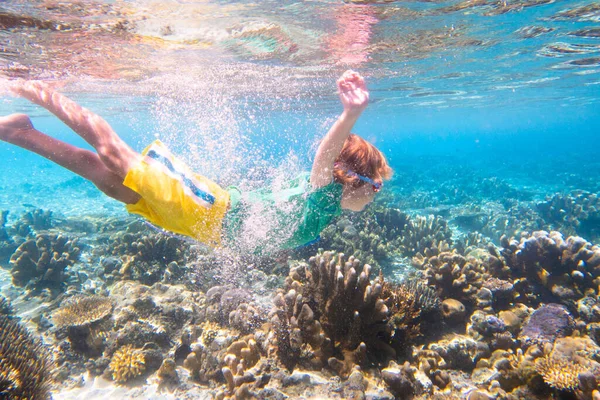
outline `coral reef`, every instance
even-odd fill
[[[544,343],[548,342],[553,343],[559,337],[566,336],[571,333],[574,327],[574,323],[572,318],[568,311],[564,306],[556,304],[548,304],[542,306],[533,313],[522,329],[519,338],[524,344],[537,343]]]
[[[341,218],[338,222],[327,227],[321,234],[321,239],[319,246],[345,254],[359,259],[377,269],[385,261],[398,254],[400,249],[400,238],[409,220],[409,216],[394,208],[384,208],[374,205],[364,212],[356,215],[350,214]]]
[[[112,377],[116,382],[123,383],[142,374],[145,369],[145,358],[143,352],[134,348],[132,345],[126,345],[117,350],[113,355],[109,367],[112,372]]]
[[[600,273],[600,247],[592,245],[580,237],[570,237],[565,240],[559,232],[536,231],[529,235],[524,236],[518,241],[514,239],[510,240],[506,237],[502,238],[502,249],[495,255],[509,267],[500,272],[500,278],[510,277],[518,294],[515,300],[533,305],[555,302],[574,308],[577,300],[590,290],[597,290],[597,284]]]
[[[600,240],[600,199],[597,194],[584,191],[575,191],[568,194],[556,194],[542,202],[537,204],[538,213],[542,216],[551,229],[559,231],[565,235],[574,235],[583,236],[592,241]]]
[[[0,210],[0,264],[7,262],[10,256],[18,246],[13,239],[9,233],[6,227],[7,218],[9,211]]]
[[[271,320],[275,334],[278,356],[290,370],[304,357],[312,365],[329,366],[343,376],[347,376],[355,365],[366,363],[368,350],[387,348],[390,357],[396,353],[379,338],[390,334],[385,322],[388,315],[388,308],[380,297],[382,290],[382,283],[371,284],[369,280],[370,266],[366,264],[361,268],[359,261],[351,257],[346,261],[343,255],[332,252],[326,252],[310,259],[308,265],[302,264],[292,269],[286,281],[285,289],[275,297]],[[311,352],[306,352],[304,345],[310,346]]]
[[[419,253],[425,253],[426,248],[437,247],[441,247],[441,243],[451,243],[452,232],[448,225],[447,221],[438,216],[429,215],[428,217],[418,216],[410,219],[402,233],[400,240],[400,248],[404,256],[414,256]]]
[[[482,287],[485,281],[490,278],[486,263],[479,258],[471,255],[464,256],[455,251],[448,251],[446,246],[441,249],[434,247],[425,249],[424,254],[418,253],[413,258],[413,265],[424,271],[424,275],[429,284],[437,288],[439,295],[442,299],[451,298],[458,300],[466,304],[476,304],[476,295]]]
[[[112,314],[113,304],[110,298],[96,295],[92,296],[76,295],[64,301],[59,309],[55,311],[52,318],[54,323],[57,327],[82,326],[94,323]]]
[[[121,257],[123,261],[118,270],[114,268],[106,270],[107,279],[131,279],[139,281],[144,284],[149,285],[165,280],[175,283],[182,278],[187,257],[189,253],[189,243],[178,238],[160,234],[140,232],[134,233],[114,234],[111,238],[112,242],[109,247],[110,254]]]
[[[12,399],[50,399],[51,363],[49,354],[44,346],[30,335],[26,329],[17,322],[6,315],[0,313],[0,396]]]
[[[558,390],[571,391],[575,391],[579,386],[579,374],[586,371],[584,367],[571,361],[564,359],[559,359],[546,356],[536,360],[536,370],[543,378],[548,385]]]
[[[34,239],[30,239],[20,245],[11,257],[10,262],[12,265],[12,281],[15,286],[27,286],[36,289],[48,287],[60,289],[64,286],[66,279],[66,268],[72,265],[78,260],[80,252],[78,245],[77,239],[71,239],[66,236],[59,234],[38,234]]]

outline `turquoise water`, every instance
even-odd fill
[[[139,265],[177,278],[125,278],[105,272],[105,264],[135,260],[123,232],[158,241],[151,230],[142,230],[120,203],[102,194],[90,183],[36,155],[0,141],[0,210],[8,211],[8,228],[17,227],[26,212],[40,209],[52,211],[55,224],[52,233],[74,235],[82,242],[82,258],[67,269],[69,278],[60,289],[19,288],[12,283],[9,258],[0,259],[0,293],[12,300],[24,323],[50,347],[60,348],[59,364],[68,372],[52,388],[55,398],[67,398],[87,370],[83,394],[101,373],[109,382],[108,361],[115,351],[121,325],[98,353],[73,356],[64,336],[49,322],[59,303],[77,292],[115,297],[115,315],[130,306],[129,291],[169,303],[156,280],[199,296],[184,310],[203,308],[211,285],[228,283],[247,290],[260,313],[268,316],[273,297],[292,265],[314,254],[320,245],[339,251],[355,250],[395,283],[416,271],[415,250],[404,248],[382,256],[373,249],[357,248],[351,231],[398,227],[378,220],[394,221],[394,211],[416,222],[420,216],[436,216],[449,226],[450,247],[463,254],[465,234],[480,233],[485,237],[477,250],[487,249],[487,240],[500,250],[502,234],[518,239],[538,230],[560,230],[564,237],[579,235],[591,245],[600,244],[600,157],[600,3],[593,1],[312,1],[124,1],[69,3],[21,0],[0,2],[0,114],[27,113],[38,130],[77,146],[91,149],[82,139],[45,110],[7,94],[7,79],[41,79],[106,119],[117,133],[138,152],[158,137],[196,171],[222,184],[250,189],[309,170],[318,144],[342,110],[334,82],[348,68],[364,74],[370,93],[370,104],[352,131],[374,143],[386,156],[395,173],[370,208],[360,215],[342,214],[319,244],[284,257],[249,261],[220,253],[217,262],[185,241],[181,258],[152,254]],[[584,295],[598,300],[597,290],[563,277],[577,293],[565,300],[553,286],[534,300],[520,298],[515,304],[526,304],[529,316],[541,303],[563,303],[583,327],[591,326],[578,303]],[[466,316],[457,325],[444,320],[443,331],[467,335],[468,318],[483,309],[473,296],[465,296]],[[152,379],[131,385],[141,391],[136,394],[119,385],[114,398],[157,398]],[[167,330],[169,345],[158,344],[165,359],[184,349],[181,326]],[[221,337],[242,337],[222,320],[218,329],[195,315],[185,334],[200,326],[207,332],[221,329]],[[339,396],[335,390],[313,393],[308,389],[289,396]],[[324,367],[312,370],[325,381],[336,374]],[[438,339],[436,331],[414,343],[425,346]],[[75,222],[90,221],[103,228],[87,231]],[[185,271],[184,278],[171,271],[173,258]],[[449,296],[443,287],[427,282],[445,300]],[[200,387],[223,385],[223,374]],[[154,309],[156,320],[141,312],[151,325],[164,316]],[[510,351],[516,354],[520,346],[516,332]],[[396,358],[399,363],[416,360],[403,353]],[[176,386],[173,399],[190,388]],[[184,382],[183,361],[177,360],[178,370]],[[501,308],[484,309],[495,318]],[[500,276],[514,283],[523,276]],[[591,328],[581,331],[598,341]],[[380,233],[386,243],[398,239]],[[493,347],[490,339],[474,338]]]

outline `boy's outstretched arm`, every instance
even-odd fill
[[[317,150],[311,173],[310,181],[313,188],[317,188],[325,186],[332,182],[333,178],[333,167],[335,161],[340,154],[346,140],[350,134],[351,130],[368,103],[369,95],[365,82],[362,76],[356,72],[350,70],[345,72],[337,82],[340,100],[344,108],[343,112],[323,139],[320,144]]]

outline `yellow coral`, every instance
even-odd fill
[[[218,336],[220,328],[218,324],[211,322],[205,322],[202,327],[201,341],[205,346],[209,346],[214,340]]]
[[[83,326],[100,320],[111,314],[113,305],[111,300],[106,297],[96,295],[90,296],[78,295],[70,298],[63,302],[58,310],[53,314],[52,319],[56,327]]]
[[[143,353],[130,345],[127,345],[122,347],[114,353],[109,367],[112,372],[113,379],[116,381],[121,383],[138,376],[144,372],[145,368],[145,358]]]
[[[558,390],[575,391],[579,386],[579,374],[586,371],[584,367],[571,361],[564,359],[546,356],[536,360],[536,370],[543,378],[548,385]]]

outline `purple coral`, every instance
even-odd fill
[[[523,328],[519,337],[525,344],[532,343],[554,342],[559,337],[567,336],[573,330],[574,321],[565,306],[551,303],[542,306],[535,311]]]

